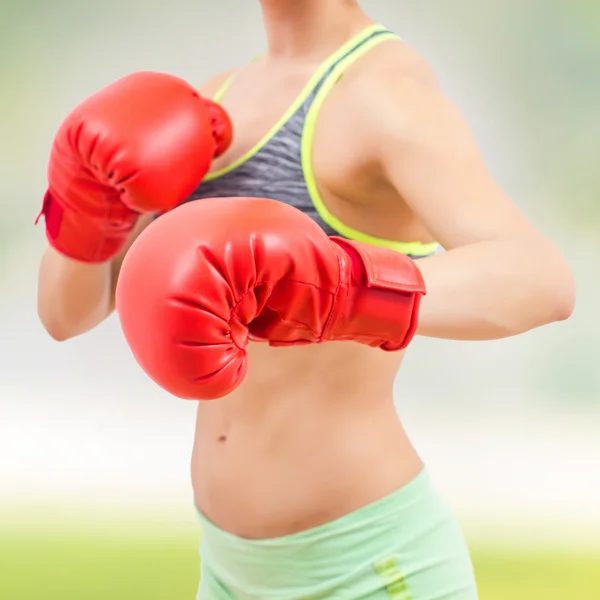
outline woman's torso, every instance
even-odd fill
[[[206,517],[225,530],[244,537],[261,538],[281,536],[322,524],[378,499],[412,479],[423,466],[402,427],[393,404],[393,384],[404,353],[390,353],[353,343],[336,343],[275,349],[263,344],[250,344],[248,373],[242,385],[226,399],[199,404],[192,462],[192,476],[196,503]],[[363,68],[369,68],[369,62],[386,60],[386,53],[406,51],[401,43],[387,37],[348,67],[328,93],[320,96],[323,102],[318,113],[311,107],[320,97],[309,92],[300,123],[302,138],[306,137],[306,121],[314,121],[312,144],[299,150],[303,160],[309,159],[321,203],[347,227],[341,234],[356,231],[391,242],[414,240],[431,242],[425,229],[397,195],[368,170],[362,151],[355,146],[352,134],[352,92]],[[301,107],[297,99],[319,65],[279,66],[260,59],[237,72],[222,101],[234,124],[233,147],[212,167],[218,178],[208,180],[191,200],[201,202],[203,197],[233,195],[227,188],[233,184],[239,195],[251,195],[250,177],[264,178],[263,189],[277,189],[277,182],[299,168],[294,162],[294,141],[286,142],[290,155],[277,176],[269,172],[269,141],[263,148],[263,161],[239,163],[274,126],[290,106]],[[288,203],[304,203],[303,188],[295,182],[296,195],[291,195]],[[432,244],[401,247],[404,251],[430,252]],[[315,213],[315,217],[332,233],[331,228]],[[286,201],[285,189],[277,192]]]

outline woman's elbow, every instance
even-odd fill
[[[570,268],[565,259],[557,248],[553,246],[544,258],[544,266],[543,271],[546,275],[544,288],[543,301],[546,310],[544,311],[548,316],[547,323],[567,320],[573,314],[576,303],[576,285],[574,276]]]
[[[61,309],[59,298],[49,298],[42,295],[38,295],[38,299],[37,312],[39,321],[48,335],[55,341],[60,342],[64,342],[74,338],[91,329],[99,318],[94,315]]]
[[[64,342],[69,340],[76,336],[62,329],[58,328],[46,327],[45,325],[45,330],[52,339],[57,342]]]
[[[49,315],[40,307],[38,307],[38,316],[39,320],[47,334],[55,341],[60,342],[66,341],[76,336],[76,335],[63,321],[56,319],[53,315]]]
[[[564,321],[571,317],[574,311],[576,303],[576,286],[572,274],[564,279],[561,284],[561,288],[555,291],[551,300],[552,311],[553,317],[552,321]]]

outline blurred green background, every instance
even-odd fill
[[[36,265],[44,245],[42,229],[31,226],[44,190],[46,161],[52,137],[61,119],[84,97],[123,74],[145,68],[172,72],[194,82],[246,60],[264,48],[257,1],[223,0],[217,3],[117,0],[23,0],[3,3],[0,12],[0,201],[4,216],[0,221],[0,498],[0,596],[2,600],[58,599],[165,600],[193,598],[198,576],[198,531],[189,488],[189,455],[193,430],[193,405],[171,400],[140,373],[126,349],[114,318],[86,337],[59,346],[47,338],[35,316]],[[419,49],[434,64],[447,91],[467,116],[493,172],[535,223],[563,247],[579,281],[578,309],[571,320],[515,339],[481,345],[417,339],[397,385],[397,407],[438,484],[462,522],[473,548],[482,600],[599,600],[600,592],[600,330],[597,313],[600,302],[600,168],[600,5],[590,0],[506,0],[502,2],[373,0],[363,3],[379,19]]]
[[[9,538],[10,546],[0,553],[0,559],[7,574],[0,584],[2,598],[32,599],[37,598],[81,598],[86,600],[127,599],[162,600],[170,598],[194,598],[197,586],[199,567],[195,549],[195,540],[188,536],[177,537],[165,535],[159,537],[120,537],[107,539],[102,537],[21,537]],[[537,553],[490,550],[475,550],[474,557],[481,598],[487,600],[560,600],[580,598],[597,598],[600,582],[599,558],[583,554],[570,556],[557,552],[546,551]]]

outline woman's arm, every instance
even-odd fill
[[[151,222],[151,217],[145,216],[140,218],[126,245],[120,254],[111,261],[104,264],[87,264],[68,259],[49,246],[45,251],[40,264],[38,282],[38,313],[42,323],[49,334],[57,341],[63,341],[82,334],[94,328],[107,318],[114,311],[114,294],[122,262],[128,249],[142,231]],[[199,92],[210,99],[234,71],[230,70],[219,74],[209,79],[199,87]]]
[[[64,341],[82,334],[94,328],[107,318],[114,309],[114,293],[119,272],[125,254],[133,242],[150,221],[150,217],[141,217],[126,246],[120,254],[111,261],[103,264],[91,264],[75,261],[61,254],[50,246],[45,250],[40,264],[38,280],[38,314],[45,329],[56,341]]]
[[[378,132],[375,149],[383,173],[402,198],[422,220],[429,231],[448,252],[419,261],[428,291],[422,303],[418,333],[425,336],[463,340],[489,340],[515,335],[551,322],[568,318],[575,307],[575,284],[571,271],[557,246],[537,231],[491,176],[469,129],[459,112],[435,87],[398,74],[388,74],[379,81],[370,130]]]

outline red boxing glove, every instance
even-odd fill
[[[174,395],[187,399],[214,399],[225,395],[240,385],[247,368],[246,348],[249,339],[267,341],[273,345],[316,343],[331,340],[350,340],[392,351],[406,347],[415,333],[420,299],[426,289],[415,262],[398,252],[351,241],[328,237],[315,222],[293,207],[272,200],[245,198],[225,198],[188,203],[161,217],[143,232],[126,255],[117,286],[116,303],[124,334],[139,364],[156,383]]]
[[[215,142],[214,158],[218,157],[225,153],[232,143],[233,133],[232,123],[229,116],[222,106],[208,99],[204,98],[204,103],[211,121],[212,135]]]
[[[45,217],[47,238],[52,246],[65,255],[82,262],[101,263],[113,258],[123,247],[140,214],[166,212],[188,198],[209,170],[213,157],[226,149],[231,141],[231,124],[224,110],[213,103],[200,97],[195,89],[179,78],[161,73],[139,72],[120,79],[89,98],[74,110],[61,125],[54,140],[48,167],[48,188],[41,212]]]

